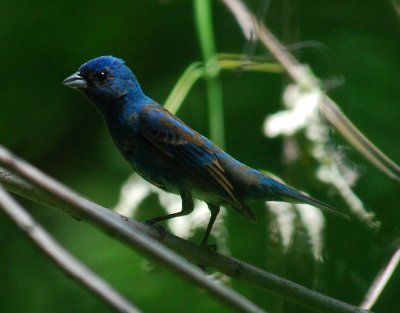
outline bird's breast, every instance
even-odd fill
[[[177,181],[179,174],[177,169],[168,157],[161,153],[156,149],[138,132],[134,129],[130,128],[118,127],[113,128],[109,127],[112,138],[115,144],[125,158],[136,172],[145,179],[154,185],[169,192],[175,193],[179,193],[179,181]]]

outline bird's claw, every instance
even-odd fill
[[[206,270],[206,266],[203,264],[196,264],[202,271],[206,273],[207,271]]]
[[[217,245],[215,244],[203,244],[200,246],[205,249],[212,253],[216,253],[217,251]]]
[[[159,234],[159,236],[161,240],[165,238],[166,234],[165,228],[160,225],[155,223],[155,222],[150,219],[151,220],[146,221],[145,224],[152,227],[152,228],[156,229]]]
[[[212,244],[202,243],[201,246],[201,248],[205,249],[207,252],[213,254],[217,252],[217,246],[216,244]],[[200,269],[206,273],[207,273],[206,265],[198,263],[197,265]]]

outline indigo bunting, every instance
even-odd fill
[[[188,126],[174,115],[144,94],[135,76],[122,60],[111,56],[102,56],[84,63],[78,71],[64,80],[63,84],[81,91],[93,102],[104,118],[114,143],[135,171],[152,184],[168,192],[179,194],[182,200],[182,210],[178,212],[153,218],[147,221],[150,224],[189,214],[194,210],[193,197],[206,202],[212,214],[201,244],[206,245],[214,222],[222,205],[230,207],[252,222],[257,219],[245,202],[253,200],[270,200],[309,204],[341,216],[333,207],[300,192],[262,173],[239,162],[208,139]]]

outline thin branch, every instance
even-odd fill
[[[284,68],[293,81],[304,88],[319,90],[321,93],[321,99],[320,103],[321,109],[324,115],[329,121],[342,135],[351,144],[366,158],[374,165],[389,177],[400,182],[400,167],[380,150],[359,131],[344,114],[333,100],[321,91],[318,79],[315,77],[307,67],[302,65],[275,37],[266,26],[260,23],[241,1],[237,0],[221,0],[232,12],[247,39],[249,31],[251,28],[255,35],[261,42],[274,56]]]
[[[252,284],[291,301],[319,312],[346,313],[366,313],[367,311],[321,294],[262,270],[233,258],[222,255],[200,247],[168,233],[163,237],[153,228],[129,218],[120,215],[82,198],[66,189],[51,179],[50,187],[45,187],[50,190],[55,186],[54,194],[45,191],[17,177],[13,174],[0,168],[0,182],[9,190],[22,196],[45,205],[62,209],[74,216],[81,218],[103,230],[137,250],[149,255],[141,246],[137,247],[137,233],[142,232],[161,241],[167,246],[194,263],[216,268],[219,271],[229,276]],[[47,186],[49,178],[28,164],[17,159],[0,146],[0,164],[12,169],[25,178],[33,180],[42,186]],[[183,263],[180,257],[168,251],[169,255]],[[179,269],[172,268],[177,273]],[[153,239],[150,244],[155,245]],[[61,202],[59,198],[66,199]]]
[[[26,210],[21,206],[0,186],[0,205],[7,214],[32,240],[36,244],[60,269],[92,292],[107,304],[117,311],[123,313],[140,313],[141,311],[132,304],[108,284],[72,255],[55,240],[52,237],[44,228],[40,226]]]
[[[136,222],[114,212],[106,209],[80,197],[69,189],[24,161],[18,158],[6,149],[0,145],[0,165],[9,170],[13,171],[26,180],[20,187],[14,184],[21,180],[8,173],[0,171],[0,182],[12,191],[28,198],[36,199],[45,204],[50,197],[50,204],[59,203],[56,207],[65,210],[73,216],[85,220],[113,236],[121,240],[137,251],[164,265],[170,270],[204,289],[217,299],[240,312],[255,313],[265,312],[240,294],[223,285],[217,284],[196,267],[190,264],[180,256],[147,235],[141,230],[145,229],[153,236],[160,233],[156,229]],[[30,181],[38,186],[32,185],[26,181]]]
[[[366,309],[370,309],[376,302],[389,281],[400,262],[400,249],[399,247],[388,263],[380,272],[375,279],[373,283],[369,289],[360,307]]]
[[[394,9],[398,16],[400,16],[400,0],[390,0],[391,3]]]
[[[181,76],[173,89],[164,104],[165,108],[174,114],[178,111],[181,105],[192,87],[198,79],[204,75],[204,70],[202,62],[195,62],[189,65]]]
[[[354,147],[375,166],[388,176],[396,181],[400,182],[400,167],[375,146],[372,142],[367,139],[345,115],[334,101],[326,95],[324,95],[321,100],[322,104],[321,108],[324,115],[353,147]]]
[[[188,66],[175,85],[164,104],[164,107],[174,114],[177,113],[190,90],[199,79],[208,75],[202,62],[196,61]],[[218,54],[216,58],[211,59],[211,63],[215,62],[221,69],[228,70],[241,70],[257,72],[282,73],[283,71],[282,66],[277,63],[267,62],[267,58],[253,58],[250,60],[245,60],[245,55],[235,54]]]
[[[239,54],[221,53],[217,55],[217,60],[218,64],[222,70],[239,70],[244,71],[259,72],[278,73],[280,74],[284,72],[282,67],[278,62],[273,62],[269,59],[264,57],[253,57],[252,56],[250,60],[247,55]]]

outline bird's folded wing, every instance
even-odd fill
[[[229,202],[239,211],[245,205],[237,198],[235,190],[225,173],[214,153],[207,145],[206,139],[186,125],[176,117],[162,107],[146,107],[140,115],[139,122],[142,135],[155,147],[163,154],[177,161],[177,163],[190,178],[190,179],[209,192],[214,192],[225,198]],[[247,216],[249,212],[239,212]]]

